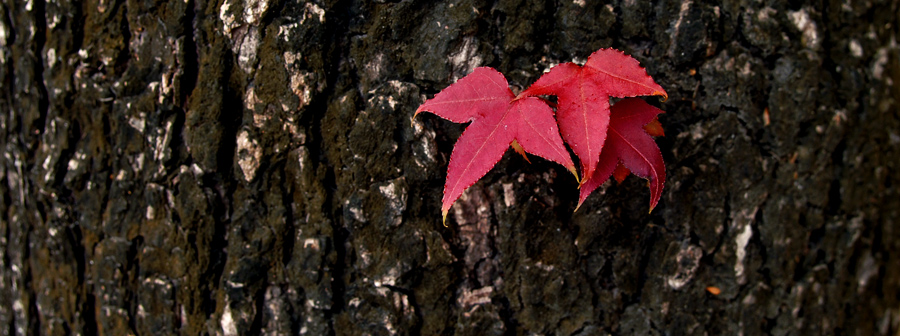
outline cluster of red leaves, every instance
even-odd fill
[[[663,135],[661,126],[656,118],[662,111],[637,98],[628,98],[610,106],[610,97],[629,97],[653,95],[667,97],[665,91],[646,72],[635,59],[615,49],[601,49],[591,55],[583,67],[573,63],[564,63],[555,67],[518,95],[512,93],[504,76],[492,68],[482,67],[449,86],[419,107],[415,114],[426,111],[457,123],[471,122],[457,142],[451,155],[443,198],[442,213],[444,220],[452,204],[465,190],[488,172],[500,159],[510,145],[524,155],[524,151],[564,165],[579,179],[575,166],[562,141],[567,143],[581,163],[579,207],[591,192],[601,185],[613,174],[619,182],[630,172],[649,180],[651,192],[650,209],[654,208],[660,198],[665,179],[665,167],[660,151],[651,136]],[[558,100],[555,112],[541,96],[556,96]]]

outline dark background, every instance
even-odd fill
[[[900,334],[900,166],[900,58],[898,1],[611,1],[351,1],[229,0],[116,1],[6,0],[0,6],[0,280],[0,335],[129,334],[490,335],[703,334],[718,335],[869,334]],[[452,207],[447,228],[441,225],[440,199],[451,148],[464,127],[427,114],[410,121],[418,105],[478,66],[492,66],[504,73],[515,90],[526,87],[555,63],[580,61],[603,46],[617,48],[636,58],[669,93],[669,99],[645,98],[666,111],[661,120],[667,135],[657,140],[667,164],[668,181],[658,207],[648,215],[649,190],[639,177],[604,185],[575,213],[577,182],[564,168],[533,156],[531,165],[511,152]]]

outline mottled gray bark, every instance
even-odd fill
[[[633,1],[464,0],[435,3],[423,1],[161,0],[5,0],[0,7],[0,257],[0,334],[171,334],[450,335],[577,334],[883,334],[900,334],[900,102],[899,2],[895,1],[729,1]],[[446,228],[440,223],[440,198],[449,155],[464,127],[428,114],[409,120],[418,105],[479,65],[496,67],[518,88],[527,86],[555,63],[583,60],[600,47],[614,47],[634,56],[669,93],[669,101],[647,98],[667,111],[661,119],[668,136],[657,139],[667,163],[668,181],[658,208],[647,214],[649,191],[637,177],[603,186],[576,213],[577,183],[562,167],[534,157],[531,164],[510,153],[454,205]]]

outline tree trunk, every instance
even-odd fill
[[[140,334],[479,335],[712,334],[900,334],[900,90],[900,4],[896,1],[761,1],[625,1],[467,0],[452,1],[136,0],[5,0],[0,7],[0,180],[0,334]],[[492,66],[506,75],[514,90],[525,88],[555,63],[585,60],[593,51],[612,46],[636,58],[669,93],[668,101],[644,98],[666,111],[661,120],[667,135],[657,139],[667,164],[667,182],[659,205],[649,214],[647,181],[634,177],[601,186],[576,213],[577,182],[563,167],[533,156],[529,163],[511,152],[455,203],[444,227],[440,212],[442,190],[451,148],[465,127],[428,114],[410,120],[419,104],[479,66]]]

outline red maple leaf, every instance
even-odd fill
[[[651,136],[664,135],[656,115],[663,112],[639,99],[625,99],[610,108],[609,97],[630,97],[644,95],[659,95],[666,98],[667,94],[645,71],[636,60],[615,49],[602,49],[590,55],[584,67],[569,62],[555,67],[518,96],[514,96],[502,74],[491,68],[482,67],[442,91],[417,109],[416,114],[427,111],[454,122],[471,122],[454,147],[449,166],[442,203],[444,221],[451,205],[465,190],[488,172],[500,159],[510,145],[523,156],[526,151],[563,165],[579,178],[563,142],[564,138],[582,163],[580,206],[588,195],[613,175],[619,182],[632,172],[649,180],[651,191],[651,210],[657,205],[665,180],[665,169],[661,154]],[[554,118],[554,111],[545,100],[533,96],[556,95],[559,101],[554,106],[558,119]]]
[[[651,122],[643,126],[643,128],[649,135],[654,136],[664,136],[664,131],[661,124],[658,120],[658,118],[654,118]],[[612,175],[615,180],[619,183],[623,182],[626,177],[632,172],[627,168],[620,162],[617,166]]]
[[[541,77],[527,89],[519,94],[520,97],[546,95],[554,95],[558,97],[557,117],[562,136],[581,161],[582,169],[582,182],[588,177],[593,175],[599,160],[607,135],[610,117],[610,97],[629,97],[649,95],[659,95],[667,98],[666,91],[651,78],[635,59],[615,49],[601,49],[591,54],[583,67],[573,63],[560,64]]]
[[[605,146],[599,157],[598,165],[593,175],[585,179],[581,187],[578,208],[582,204],[589,194],[602,184],[616,171],[617,179],[622,178],[630,171],[643,178],[648,179],[651,193],[650,211],[655,207],[660,197],[665,181],[665,165],[661,154],[651,135],[661,135],[662,130],[656,118],[663,111],[650,105],[638,98],[630,98],[620,101],[612,106],[610,122]],[[616,167],[623,165],[625,170],[623,175],[622,168]]]
[[[510,145],[515,142],[525,151],[561,164],[577,175],[570,156],[563,144],[552,109],[539,98],[529,97],[516,98],[511,91],[504,76],[492,68],[480,67],[470,74],[444,89],[433,98],[425,102],[417,109],[416,114],[427,111],[457,123],[471,122],[455,144],[450,160],[442,203],[442,214],[444,221],[453,202],[460,197],[464,190],[486,174],[500,159]]]

